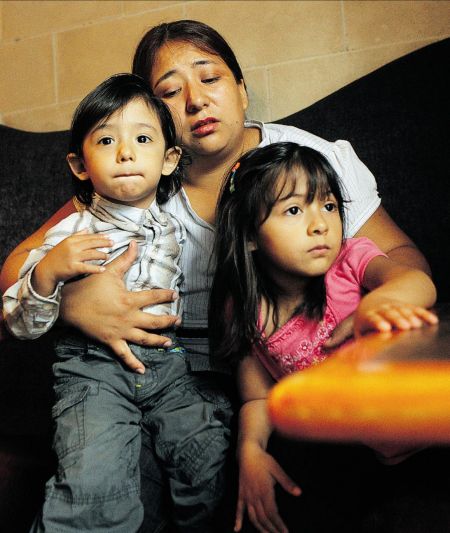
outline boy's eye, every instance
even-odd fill
[[[298,215],[300,212],[301,214],[301,209],[297,206],[293,206],[288,209],[287,208],[286,214],[291,215]]]
[[[113,141],[114,140],[110,137],[103,137],[97,142],[100,144],[104,145],[108,145],[112,143]]]
[[[324,205],[324,209],[329,212],[332,212],[338,210],[338,207],[336,203],[332,202],[328,202]]]
[[[137,138],[137,142],[140,143],[147,143],[151,141],[150,137],[146,135],[139,135]]]

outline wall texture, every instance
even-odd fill
[[[201,20],[215,27],[232,45],[242,65],[252,101],[249,116],[263,120],[275,120],[301,109],[384,64],[413,50],[450,35],[450,1],[356,1],[352,0],[318,1],[103,1],[0,1],[0,121],[7,125],[31,131],[48,131],[68,128],[72,112],[81,98],[108,75],[129,70],[135,46],[148,28],[160,22],[186,18]]]

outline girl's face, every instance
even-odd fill
[[[88,133],[83,142],[83,157],[73,154],[68,154],[68,161],[75,175],[82,180],[90,179],[96,192],[107,199],[140,208],[148,208],[155,197],[161,174],[168,175],[176,168],[180,153],[174,148],[166,150],[165,141],[158,116],[142,99],[131,100],[124,108],[115,111],[106,121],[101,121]]]
[[[244,121],[248,100],[243,82],[237,83],[232,72],[220,57],[204,51],[191,44],[185,42],[171,41],[163,46],[158,52],[151,76],[150,84],[156,96],[162,98],[171,109],[177,128],[180,143],[187,148],[190,154],[194,156],[216,155],[233,153],[242,146],[244,131]]]
[[[310,205],[306,201],[308,190],[308,180],[303,170],[299,170],[293,180],[279,177],[276,193],[278,198],[269,216],[260,227],[257,240],[255,246],[259,253],[266,272],[281,286],[288,286],[301,278],[323,275],[331,266],[338,256],[341,247],[342,237],[342,225],[336,199],[331,192],[324,198],[320,199],[318,193]]]

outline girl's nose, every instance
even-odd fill
[[[311,220],[309,225],[308,228],[308,234],[312,236],[315,235],[321,235],[327,232],[328,230],[328,226],[324,217],[320,214],[316,214]]]

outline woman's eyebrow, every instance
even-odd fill
[[[211,59],[197,59],[199,60],[194,60],[192,63],[192,67],[195,68],[195,67],[207,65],[212,64],[216,64],[216,62]],[[154,88],[156,89],[157,86],[163,81],[169,78],[173,75],[177,73],[177,69],[176,68],[168,71],[159,78],[156,82]]]

